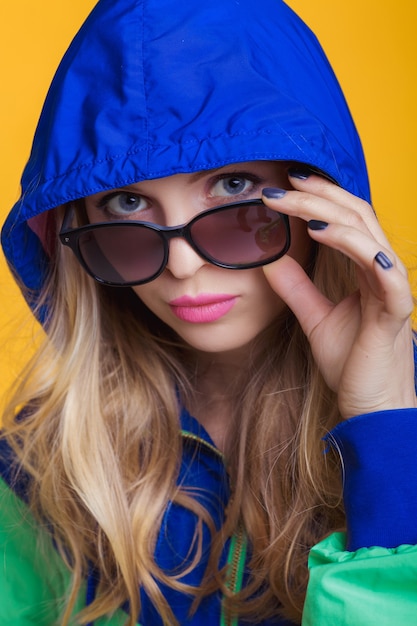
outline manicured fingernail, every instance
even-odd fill
[[[267,187],[269,188],[263,188],[262,193],[266,198],[273,199],[279,199],[285,196],[287,192],[287,191],[283,189],[277,188]]]
[[[381,251],[380,250],[375,257],[375,261],[385,270],[393,268],[393,264],[389,258]]]
[[[305,168],[291,167],[288,169],[288,173],[290,177],[296,178],[301,180],[305,180],[309,178],[312,173],[309,169]]]
[[[316,220],[309,220],[307,224],[308,228],[314,231],[324,230],[328,227],[328,223],[324,221]]]

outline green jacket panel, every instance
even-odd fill
[[[378,547],[362,548],[354,552],[345,551],[345,533],[335,533],[318,544],[312,549],[309,560],[310,577],[302,625],[305,626],[417,626],[417,546],[403,545],[397,548],[390,549]]]
[[[65,602],[66,592],[70,584],[70,573],[53,545],[50,535],[39,527],[25,504],[9,487],[1,478],[0,480],[0,624],[6,626],[59,626],[61,622],[60,618]],[[120,610],[110,617],[97,620],[94,626],[123,626],[126,621],[126,614]],[[75,612],[80,611],[85,605],[85,587],[80,593]]]

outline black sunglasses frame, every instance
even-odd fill
[[[268,259],[245,264],[229,264],[220,262],[201,250],[194,242],[191,235],[191,229],[194,224],[207,216],[229,209],[250,206],[266,206],[261,199],[252,199],[218,206],[198,214],[187,223],[179,226],[163,226],[149,222],[134,221],[126,220],[88,224],[74,228],[70,227],[76,211],[73,202],[67,206],[59,236],[61,243],[70,248],[85,271],[98,282],[105,285],[116,287],[126,287],[145,284],[157,278],[164,270],[168,261],[170,240],[177,237],[183,238],[202,259],[218,267],[225,269],[241,270],[257,268],[274,262],[286,254],[291,244],[291,237],[289,217],[282,213],[276,212],[281,219],[285,230],[285,245],[279,252]],[[150,277],[145,279],[120,283],[108,281],[96,275],[85,262],[79,246],[79,239],[84,233],[105,228],[116,228],[130,226],[137,228],[144,228],[152,230],[158,233],[162,241],[164,252],[164,257],[159,270]]]

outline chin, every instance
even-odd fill
[[[201,335],[196,337],[197,333],[185,333],[180,334],[181,339],[193,350],[197,352],[216,355],[226,355],[238,352],[246,351],[249,347],[250,343],[258,336],[258,333],[245,335],[244,333],[237,333],[235,328],[232,334],[236,336],[231,338],[231,333],[221,332],[216,337],[216,333],[212,333],[208,331],[198,333]]]

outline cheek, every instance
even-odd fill
[[[144,299],[145,300],[153,297],[152,295],[155,290],[154,285],[157,280],[156,278],[154,281],[151,281],[142,285],[131,286],[132,289],[140,299]]]
[[[313,243],[311,239],[308,235],[306,222],[298,218],[290,218],[291,238],[291,245],[288,254],[293,258],[304,268],[306,268],[309,262],[313,248]]]
[[[153,289],[153,285],[151,283],[143,285],[131,287],[136,295],[152,312],[157,313],[156,308],[157,310],[157,303],[158,299],[155,294]]]

